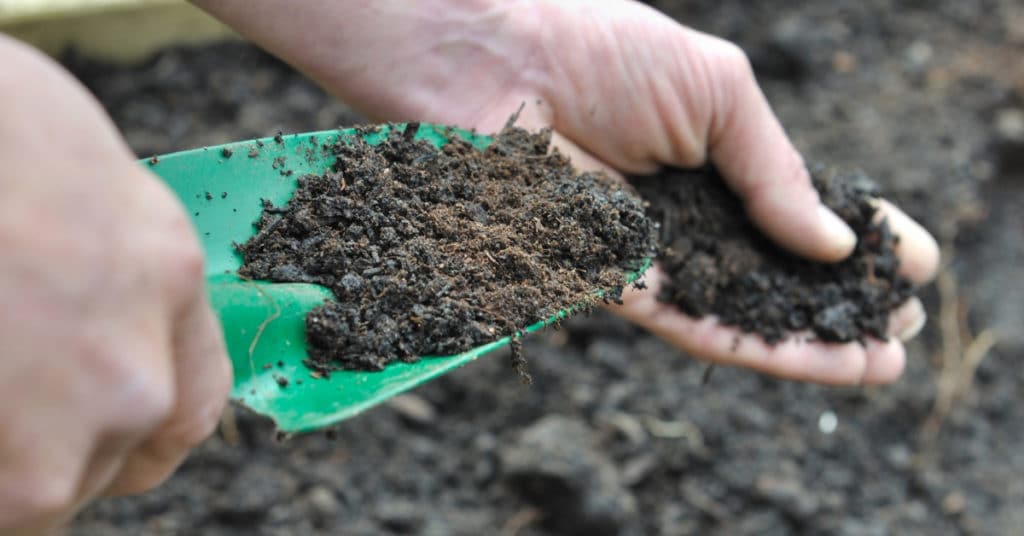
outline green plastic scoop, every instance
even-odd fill
[[[424,358],[415,363],[395,363],[378,372],[338,371],[323,379],[306,368],[305,317],[309,311],[333,296],[329,289],[316,285],[243,280],[236,274],[243,261],[233,245],[245,242],[256,233],[253,224],[262,212],[263,198],[281,207],[293,196],[299,176],[310,173],[321,174],[333,164],[335,157],[327,148],[339,140],[361,136],[353,129],[279,136],[169,154],[143,161],[182,199],[200,235],[206,258],[206,272],[213,309],[219,314],[234,372],[233,400],[273,420],[281,432],[292,433],[310,431],[340,422],[411,388],[454,369],[510,342],[507,337],[454,356]],[[461,137],[482,150],[492,138],[456,129],[421,123],[415,137],[442,147],[453,136]],[[384,125],[377,132],[361,135],[371,145],[385,139],[390,129],[405,130],[405,124]],[[531,333],[568,314],[565,310],[548,320],[526,328]]]

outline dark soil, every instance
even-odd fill
[[[727,188],[715,169],[710,167],[698,170],[668,170],[653,178],[634,178],[633,182],[649,204],[650,217],[660,224],[660,240],[665,249],[659,257],[670,279],[658,297],[663,302],[676,304],[685,313],[698,317],[715,314],[722,323],[762,335],[770,343],[778,342],[792,332],[809,330],[825,342],[863,341],[866,335],[885,340],[889,312],[905,301],[913,290],[910,282],[896,273],[899,263],[893,248],[897,238],[890,233],[887,222],[872,222],[877,187],[861,173],[842,174],[823,167],[815,168],[812,179],[824,202],[852,227],[860,240],[853,254],[842,262],[832,264],[814,263],[786,252],[764,237],[745,215],[740,199]]]
[[[601,313],[566,321],[562,329],[524,338],[535,385],[524,389],[499,356],[483,358],[341,426],[332,437],[314,433],[279,443],[266,420],[240,411],[160,489],[138,497],[100,500],[81,515],[70,533],[83,536],[481,535],[564,536],[566,527],[600,527],[619,534],[738,536],[773,535],[906,536],[1019,534],[1024,522],[1024,366],[1024,239],[1024,165],[1024,131],[1014,121],[1024,110],[1024,20],[1020,0],[833,0],[812,2],[725,0],[659,0],[654,4],[687,25],[737,41],[749,53],[769,100],[806,159],[864,169],[896,203],[936,232],[946,251],[946,281],[960,284],[940,293],[931,285],[920,292],[930,318],[921,337],[909,343],[906,378],[888,387],[838,389],[776,380],[745,370],[721,368],[702,386],[704,366],[625,322]],[[249,46],[232,45],[168,51],[134,68],[115,68],[72,57],[67,63],[102,100],[139,157],[282,132],[302,132],[366,122],[289,68]],[[999,342],[981,362],[973,380],[956,365],[972,338],[990,328]],[[936,410],[939,386],[953,378],[972,388],[953,402],[938,432],[922,433]]]
[[[335,368],[378,370],[394,360],[413,362],[426,355],[453,355],[518,332],[569,308],[588,309],[601,300],[619,302],[627,272],[636,270],[654,253],[654,228],[635,193],[603,174],[576,174],[568,159],[550,148],[550,130],[534,134],[508,125],[483,152],[458,139],[439,150],[427,141],[413,139],[415,124],[402,133],[395,129],[380,145],[370,145],[360,139],[335,143],[336,162],[329,173],[300,177],[297,192],[283,209],[267,205],[258,225],[259,233],[239,248],[245,260],[239,274],[256,279],[321,284],[333,290],[336,299],[312,310],[306,320],[311,365],[325,371]]]

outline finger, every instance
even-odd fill
[[[890,313],[888,331],[889,335],[905,342],[916,336],[921,330],[925,324],[927,319],[927,315],[921,301],[916,297],[912,297],[905,303]]]
[[[0,483],[0,496],[4,495],[12,481],[17,482],[16,495],[0,498],[0,527],[19,526],[25,522],[24,534],[45,533],[44,528],[62,525],[109,483],[123,456],[171,412],[172,401],[169,359],[159,349],[168,347],[160,325],[139,314],[135,325],[122,326],[121,336],[108,345],[96,345],[97,354],[81,359],[91,361],[89,372],[70,362],[56,370],[39,368],[39,384],[63,385],[62,389],[39,400],[21,399],[20,419],[6,421],[19,432],[0,442],[0,452],[16,454],[3,458],[4,476],[13,479]],[[24,409],[33,405],[62,411],[29,412]],[[98,330],[99,337],[108,341],[109,333],[105,326]]]
[[[708,142],[709,155],[729,185],[743,200],[749,216],[773,240],[797,254],[820,261],[837,261],[849,255],[856,241],[853,231],[836,215],[821,203],[802,158],[790,142],[757,84],[748,60],[736,46],[713,37],[701,35],[700,47],[709,67],[704,75],[714,97]]]
[[[869,339],[863,344],[866,352],[866,365],[859,385],[877,385],[890,383],[896,381],[902,376],[906,362],[906,353],[903,345],[898,338],[891,338],[886,341],[881,341],[874,339]]]
[[[875,221],[887,220],[891,231],[900,238],[894,249],[900,260],[900,273],[918,285],[922,285],[930,281],[935,277],[940,261],[940,249],[935,239],[919,224],[890,202],[882,199],[877,201],[877,212],[875,216]]]
[[[90,458],[88,467],[77,494],[79,508],[74,508],[76,512],[98,496],[106,494],[108,489],[122,471],[127,458],[134,449],[145,440],[144,436],[133,438],[126,437],[122,434],[118,434],[113,437],[109,437],[95,448]]]
[[[184,459],[189,450],[205,440],[215,429],[227,400],[231,385],[232,373],[225,349],[220,325],[208,304],[205,292],[201,292],[176,326],[173,345],[175,356],[176,404],[170,417],[138,448],[129,457],[106,493],[116,495],[139,493],[156,486],[168,477]]]
[[[564,154],[569,157],[575,169],[579,172],[603,172],[612,177],[620,180],[624,180],[623,176],[615,170],[605,164],[597,158],[557,132],[554,132],[552,136],[552,145],[556,147]]]
[[[904,354],[901,345],[890,343],[862,345],[858,343],[836,344],[812,342],[806,334],[794,334],[785,340],[773,345],[767,343],[759,336],[742,333],[736,329],[723,326],[713,317],[697,319],[685,315],[672,305],[658,302],[655,298],[666,277],[656,266],[644,276],[648,289],[641,292],[630,289],[624,292],[624,306],[612,306],[610,310],[637,324],[696,358],[720,364],[745,367],[789,379],[836,385],[851,385],[892,381],[903,369]]]

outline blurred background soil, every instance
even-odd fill
[[[748,52],[770,101],[808,160],[859,167],[878,180],[892,198],[939,236],[947,262],[937,282],[923,291],[931,322],[909,347],[909,367],[901,382],[885,387],[837,389],[783,382],[741,370],[719,369],[702,385],[704,366],[607,313],[579,319],[525,341],[535,384],[525,388],[500,354],[481,360],[326,433],[278,441],[266,421],[239,411],[160,490],[135,498],[101,500],[79,517],[72,535],[278,535],[345,534],[502,535],[596,534],[733,535],[816,534],[858,535],[1020,534],[1024,526],[1024,328],[1024,5],[1017,0],[841,0],[825,2],[697,0],[648,2],[688,25],[736,41]],[[98,95],[140,157],[265,135],[331,128],[360,122],[360,117],[275,59],[244,43],[166,50],[137,67],[113,67],[70,52],[64,62]]]

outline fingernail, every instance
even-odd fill
[[[856,243],[857,238],[852,229],[840,218],[833,212],[824,205],[818,205],[818,218],[820,226],[829,241],[833,246],[837,253],[836,257],[845,257],[851,253]]]
[[[915,337],[921,331],[925,324],[927,319],[927,314],[924,309],[922,303],[917,299],[912,299],[905,307],[909,308],[905,315],[913,319],[912,321],[898,331],[896,335],[901,341],[907,341]]]

